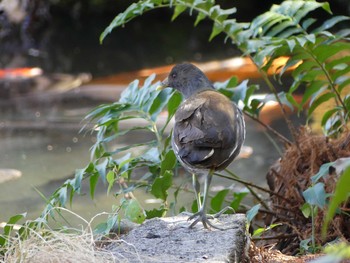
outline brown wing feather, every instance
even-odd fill
[[[237,110],[231,102],[221,94],[215,91],[205,91],[197,94],[195,98],[189,97],[181,106],[176,113],[175,118],[175,125],[173,137],[173,142],[176,146],[178,155],[184,163],[198,166],[202,168],[212,168],[216,166],[222,165],[235,147],[236,136],[237,130],[235,126],[235,119],[237,115]]]

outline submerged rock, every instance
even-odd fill
[[[5,182],[8,181],[16,179],[21,177],[22,176],[22,172],[18,170],[12,169],[0,169],[0,184]]]

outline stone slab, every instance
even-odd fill
[[[122,262],[161,262],[165,263],[178,262],[244,262],[247,247],[246,224],[246,218],[244,214],[224,215],[212,222],[217,226],[226,230],[209,229],[205,229],[200,222],[192,229],[189,228],[190,223],[187,215],[181,214],[175,217],[157,218],[147,220],[141,225],[135,228],[125,235],[121,236],[119,242],[113,244],[113,248],[109,248],[116,257]]]

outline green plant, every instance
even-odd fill
[[[91,155],[92,161],[83,169],[77,170],[74,179],[67,180],[51,197],[50,201],[45,210],[44,214],[54,206],[59,205],[65,205],[68,199],[72,201],[73,196],[80,193],[81,181],[88,178],[90,182],[90,197],[94,198],[96,184],[99,178],[108,185],[107,192],[111,192],[114,185],[118,184],[121,190],[115,194],[124,194],[131,193],[134,189],[144,186],[150,186],[150,192],[156,197],[163,201],[162,206],[158,209],[147,211],[148,218],[164,215],[169,207],[167,200],[167,191],[172,185],[173,170],[176,163],[176,159],[170,147],[170,134],[164,131],[181,100],[180,95],[169,89],[161,91],[156,90],[159,83],[153,83],[155,75],[151,75],[145,82],[142,88],[139,88],[139,82],[134,80],[123,93],[119,101],[109,105],[101,105],[86,116],[86,120],[96,120],[96,142],[91,149]],[[135,131],[142,132],[151,139],[123,147],[113,149],[113,144],[122,136]],[[163,126],[158,128],[156,121],[160,114],[166,107],[168,116]],[[125,129],[120,129],[124,122],[135,118],[140,125]],[[138,180],[131,176],[134,171],[143,168],[143,174]],[[122,206],[126,211],[131,206],[135,207],[135,202],[124,202]],[[131,180],[135,182],[129,188],[127,182]],[[150,180],[154,183],[149,184]]]
[[[309,119],[315,109],[327,101],[333,99],[336,105],[324,114],[321,123],[326,134],[337,135],[344,129],[349,117],[349,98],[342,96],[342,91],[350,83],[349,66],[350,58],[349,54],[329,60],[344,51],[349,50],[350,44],[341,40],[346,40],[350,33],[348,29],[340,30],[335,33],[328,31],[341,22],[350,19],[345,16],[334,16],[327,20],[321,25],[316,25],[317,20],[310,16],[311,11],[321,8],[331,15],[329,4],[325,2],[319,3],[313,0],[305,1],[306,0],[285,1],[280,5],[273,5],[269,11],[258,16],[249,23],[242,23],[237,21],[231,16],[237,12],[236,8],[223,9],[213,1],[201,1],[183,0],[173,1],[145,0],[131,5],[122,13],[118,14],[101,35],[100,42],[116,27],[121,26],[146,12],[159,8],[174,8],[173,20],[188,9],[191,15],[196,14],[195,27],[206,17],[214,22],[209,41],[222,32],[226,35],[226,40],[230,40],[245,56],[249,56],[257,67],[263,78],[283,110],[282,104],[290,104],[296,107],[300,113],[305,105],[308,109],[307,115]],[[294,81],[287,93],[278,93],[276,88],[268,77],[268,70],[274,71],[279,81],[285,72],[293,66],[296,67],[292,74]],[[249,95],[245,104],[245,112],[256,116],[263,105],[263,102],[254,100],[248,103]],[[296,102],[292,94],[304,85],[308,86],[301,102]],[[273,68],[273,61],[278,58],[288,56],[288,62],[277,69]],[[294,129],[287,118],[286,119],[292,133]]]
[[[344,213],[340,211],[339,206],[348,200],[350,190],[349,186],[350,174],[350,158],[341,158],[333,162],[323,164],[320,168],[317,174],[316,174],[311,178],[313,185],[305,190],[303,194],[305,198],[305,203],[301,208],[303,215],[307,218],[311,216],[312,222],[312,233],[311,237],[301,242],[301,248],[305,251],[314,253],[320,250],[320,247],[316,244],[315,235],[315,218],[319,209],[324,210],[328,210],[324,219],[324,224],[322,228],[322,235],[324,239],[326,236],[328,226],[331,220],[337,212],[337,214]],[[336,176],[340,176],[340,178],[335,189],[334,193],[326,193],[325,186],[320,180],[328,176],[330,172],[330,169],[334,169]],[[331,200],[329,203],[328,201],[331,196]],[[311,247],[309,244],[311,241]]]
[[[213,1],[194,1],[190,0],[166,1],[145,0],[133,4],[114,19],[101,35],[100,42],[116,27],[124,25],[132,19],[154,9],[161,8],[174,8],[173,20],[188,9],[190,15],[197,16],[194,25],[197,26],[203,19],[207,18],[213,21],[213,28],[209,40],[221,33],[226,34],[226,41],[231,41],[243,54],[251,59],[258,69],[274,97],[279,104],[295,144],[300,152],[299,142],[296,131],[286,114],[284,105],[297,109],[299,114],[306,108],[307,124],[312,117],[316,108],[327,105],[331,100],[334,104],[322,114],[320,123],[325,135],[336,137],[347,131],[347,124],[349,120],[350,101],[345,88],[350,84],[350,53],[350,44],[347,40],[350,33],[348,29],[336,29],[339,23],[350,20],[345,16],[332,16],[321,24],[312,15],[312,11],[322,8],[327,14],[332,14],[328,3],[319,3],[313,0],[305,1],[284,1],[279,5],[273,5],[269,11],[258,16],[249,23],[238,22],[233,16],[237,10],[235,8],[223,9]],[[311,240],[311,250],[315,250],[317,246],[315,239],[315,218],[319,210],[326,207],[327,196],[322,182],[313,182],[312,186],[305,190],[303,194],[305,202],[303,209],[304,215],[311,216],[312,226],[312,236],[305,243]],[[251,99],[251,95],[257,90],[257,86],[238,86],[232,78],[225,83],[232,83],[232,89],[220,89],[223,93],[232,99],[243,101],[245,114],[255,120],[259,121],[259,113],[265,102],[264,100]],[[286,92],[279,92],[269,77],[269,73],[273,73],[276,80],[281,83],[286,72],[292,68],[293,83]],[[277,68],[274,65],[274,61],[283,57],[288,57],[287,63]],[[296,101],[294,94],[305,88],[301,101]]]

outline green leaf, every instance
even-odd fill
[[[309,218],[312,214],[312,210],[314,210],[315,213],[315,207],[317,210],[317,207],[313,206],[312,206],[308,203],[304,203],[301,208],[302,214],[303,214],[305,218]]]
[[[297,107],[299,114],[302,109],[302,105],[298,103],[295,99],[293,95],[287,93],[286,95],[285,93],[285,100],[287,100],[288,104],[285,104],[285,103],[281,101],[283,105],[289,105],[287,106],[291,109],[292,113],[294,111],[294,107],[296,107],[296,109]]]
[[[319,33],[325,30],[327,30],[331,28],[338,23],[344,21],[349,20],[350,18],[346,16],[335,16],[327,20],[319,27],[313,30],[313,33]]]
[[[326,193],[324,188],[324,184],[319,182],[305,190],[303,193],[303,197],[305,198],[305,201],[311,205],[313,205],[317,206],[322,209],[325,207],[326,201]]]
[[[333,59],[325,64],[325,67],[327,70],[338,69],[338,65],[349,65],[350,63],[350,56],[343,56],[340,58]]]
[[[230,208],[231,206],[236,212],[239,208],[241,203],[244,198],[245,197],[247,196],[249,192],[234,192],[233,195],[233,200],[230,204]]]
[[[211,208],[214,213],[216,213],[220,211],[222,207],[222,205],[229,191],[228,189],[226,189],[219,191],[211,200]]]
[[[314,1],[300,1],[305,3],[304,4],[301,9],[296,9],[298,10],[294,17],[294,20],[298,23],[300,22],[302,18],[304,18],[307,14],[316,9],[321,7],[325,10],[330,12],[329,5],[328,6],[322,3],[318,3]]]
[[[137,93],[138,92],[139,80],[134,80],[134,81],[130,83],[126,89],[121,93],[121,96],[119,100],[119,103],[132,103],[135,97],[135,93]]]
[[[350,77],[345,77],[347,78],[342,78],[338,87],[338,91],[341,92],[342,92],[344,88],[349,86],[350,84]],[[338,82],[338,80],[335,81]]]
[[[258,204],[254,206],[251,209],[246,212],[246,215],[248,224],[250,224],[251,221],[252,223],[252,221],[257,214],[261,206],[262,205]]]
[[[215,82],[214,85],[215,89],[219,90],[222,89],[226,89],[235,88],[235,89],[238,87],[236,87],[238,83],[237,77],[235,76],[234,76],[229,79],[223,82]],[[247,80],[242,81],[245,82],[247,82]]]
[[[156,87],[159,85],[151,85],[151,84],[154,80],[156,76],[154,73],[150,75],[150,76],[146,78],[142,87],[143,88],[141,88],[137,90],[136,94],[132,94],[133,102],[136,105],[141,106],[141,108],[148,108],[148,104],[146,103],[152,102],[151,95],[156,94],[160,91],[156,91]]]
[[[308,72],[315,68],[318,69],[319,67],[317,63],[313,61],[309,60],[307,61],[303,61],[293,72],[293,76],[301,76],[301,74],[305,74],[305,72]]]
[[[197,26],[199,23],[200,22],[204,19],[206,18],[206,14],[201,12],[199,12],[195,21],[194,26]]]
[[[74,191],[78,193],[79,195],[80,193],[81,188],[82,184],[81,183],[83,178],[84,172],[83,170],[82,172],[80,168],[80,172],[76,173],[75,176],[75,177],[72,182],[73,183],[74,181],[74,184],[72,184],[72,189],[73,187]],[[90,174],[94,171],[92,170],[88,170],[88,173]],[[91,162],[90,164],[94,167],[94,166]],[[79,169],[77,170],[79,171]],[[90,168],[90,165],[89,166]]]
[[[347,67],[341,70],[337,70],[336,72],[332,74],[332,78],[336,80],[340,77],[345,75],[349,73],[350,71],[350,66]]]
[[[95,165],[95,169],[96,169],[100,177],[105,184],[106,180],[106,175],[107,167],[109,163],[109,158],[106,158],[102,161],[104,162],[98,163],[100,164]]]
[[[0,248],[5,246],[7,244],[8,240],[8,239],[15,224],[20,220],[26,217],[27,213],[21,213],[23,214],[18,214],[13,216],[7,221],[3,231],[3,235],[0,235]],[[1,255],[1,251],[0,253]]]
[[[308,39],[303,35],[301,36],[299,36],[295,38],[297,42],[298,42],[301,47],[303,47],[307,44],[305,43],[308,43]],[[304,52],[304,56],[308,56],[305,54]]]
[[[175,167],[176,163],[176,157],[173,151],[174,150],[169,150],[166,154],[163,161],[162,160],[161,166],[161,170],[160,175],[163,176],[167,170],[171,170]]]
[[[57,192],[58,198],[59,201],[61,206],[65,206],[67,199],[67,194],[68,188],[67,190],[67,185],[65,185],[60,188],[59,188]]]
[[[151,118],[154,122],[156,120],[158,116],[164,108],[164,107],[168,105],[168,103],[172,96],[173,92],[173,90],[169,89],[163,89],[153,101],[152,105],[149,111],[150,115],[151,113]]]
[[[243,98],[243,102],[244,104],[248,104],[249,101],[251,97],[257,89],[258,91],[260,86],[252,84],[254,85],[249,85],[247,89],[244,97]],[[236,103],[238,103],[238,99],[237,101],[235,100]],[[239,99],[242,100],[242,98]],[[235,90],[236,92],[236,89]],[[236,93],[235,94],[236,96]]]
[[[157,147],[152,147],[149,149],[143,154],[140,157],[141,160],[146,161],[153,164],[156,164],[160,162],[159,153],[159,151]]]
[[[282,104],[287,106],[292,110],[290,111],[294,111],[294,109],[293,105],[296,105],[294,106],[299,107],[298,103],[296,103],[295,99],[294,101],[294,97],[289,94],[286,94],[285,92],[281,92],[277,94],[277,95],[280,100]],[[291,103],[292,102],[294,103]]]
[[[286,39],[286,42],[289,48],[290,52],[293,52],[294,48],[296,44],[296,43],[295,39]],[[281,75],[284,73],[280,74]],[[289,60],[291,60],[290,58]]]
[[[161,199],[164,201],[166,201],[168,195],[167,190],[171,187],[172,183],[172,179],[173,175],[172,171],[166,170],[163,176],[158,177],[155,179],[151,189],[151,193],[157,198]]]
[[[260,235],[276,227],[282,225],[279,223],[277,224],[272,224],[267,227],[261,228],[256,229],[253,233],[252,237],[257,237],[262,236]]]
[[[321,126],[324,127],[332,116],[336,113],[341,110],[341,108],[340,110],[337,106],[336,108],[326,111],[323,115],[321,122]]]
[[[330,14],[332,14],[332,12],[330,6],[328,2],[323,2],[325,3],[320,3],[322,4],[322,8],[327,12]]]
[[[318,173],[311,177],[312,182],[313,184],[317,182],[321,178],[325,176],[329,175],[329,168],[334,165],[334,162],[328,162],[330,163],[326,163],[322,165],[321,166],[319,169]]]
[[[122,157],[116,160],[116,162],[118,165],[117,169],[118,173],[121,176],[128,179],[129,175],[128,170],[129,170],[129,166],[132,165],[132,161],[136,158],[132,157],[131,158],[131,153],[129,152]]]
[[[305,30],[307,30],[309,27],[310,26],[316,22],[317,20],[314,18],[309,18],[305,19],[302,23],[302,28]]]
[[[249,97],[253,92],[254,90],[258,88],[258,86],[256,85],[252,85],[248,88],[247,83],[248,85],[248,80],[245,80],[241,82],[241,83],[237,85],[237,77],[233,77],[223,82],[218,82],[214,83],[214,87],[221,93],[228,97],[228,98],[236,103],[240,102],[238,101],[248,100],[247,96],[247,92]]]
[[[299,245],[302,250],[308,252],[310,252],[310,247],[309,243],[311,242],[312,238],[307,238],[309,239],[301,240]]]
[[[97,173],[96,173],[92,175],[89,180],[90,180],[90,195],[91,199],[94,199],[94,196],[97,183],[99,178],[99,174]]]
[[[124,199],[122,202],[122,206],[124,210],[125,217],[132,222],[139,224],[143,223],[146,217],[146,214],[144,210],[140,204],[136,199]]]
[[[336,186],[335,191],[330,203],[327,214],[326,215],[325,222],[322,228],[322,233],[325,238],[328,226],[328,225],[330,221],[333,217],[334,216],[336,211],[339,207],[341,203],[347,201],[349,197],[350,187],[350,167],[347,167],[344,172],[339,179]]]
[[[223,27],[220,25],[216,23],[214,23],[211,34],[209,38],[209,42],[210,41],[219,34],[223,31]]]
[[[164,217],[167,211],[167,209],[166,209],[162,207],[158,209],[156,208],[155,208],[151,210],[146,210],[146,218],[149,219],[159,217]]]
[[[282,21],[267,33],[267,36],[275,37],[279,35],[281,32],[285,32],[284,33],[283,37],[289,37],[294,34],[302,32],[302,29],[300,28],[290,28],[296,25],[294,21],[285,20],[287,21]],[[288,32],[291,34],[286,35],[285,33],[287,28],[292,29],[294,30]]]
[[[344,43],[338,42],[340,43],[335,43],[330,46],[328,45],[320,45],[313,50],[314,57],[315,55],[317,59],[317,60],[322,63],[326,61],[326,60],[330,58],[334,55],[342,51],[349,50],[350,46],[349,43]]]
[[[258,116],[260,111],[265,104],[264,102],[258,99],[252,99],[249,106],[245,105],[244,110],[247,111],[256,116]]]
[[[308,112],[308,116],[310,117],[313,111],[319,106],[323,103],[335,97],[335,94],[330,92],[328,93],[323,94],[313,101],[310,106]]]
[[[182,95],[180,93],[176,92],[175,91],[169,100],[168,103],[168,114],[167,123],[168,123],[175,113],[178,107],[181,103],[182,99]]]
[[[268,35],[270,35],[271,31],[271,28],[273,28],[280,23],[283,23],[283,20],[286,19],[285,17],[280,15],[272,14],[271,17],[267,16],[268,21],[267,19],[266,23],[262,24],[261,27],[262,30],[259,30],[254,33],[259,34],[263,36]]]
[[[113,186],[115,181],[115,174],[112,170],[108,172],[106,177],[108,184],[107,194],[109,194],[111,189],[112,189]]]
[[[193,201],[191,207],[191,211],[194,213],[199,211],[199,209],[198,204],[196,199],[194,200]],[[200,200],[201,198],[201,202],[203,201],[203,197],[201,195]]]
[[[112,229],[117,226],[117,221],[119,221],[119,225],[121,220],[121,219],[118,213],[114,212],[108,216],[108,217],[107,221],[99,224],[94,228],[94,234],[107,235],[110,233],[111,229]],[[112,210],[115,211],[115,209]]]
[[[99,223],[94,229],[94,234],[103,234],[101,235],[107,234],[109,233],[107,225],[107,222],[101,222],[103,223]]]
[[[297,59],[293,57],[289,58],[286,64],[282,69],[279,74],[280,79],[285,72],[286,71],[290,68],[293,67],[298,64],[301,60],[299,59]],[[294,49],[294,45],[292,48],[288,43],[287,41],[287,43],[289,47]]]
[[[306,87],[302,100],[301,105],[303,105],[308,102],[309,99],[316,94],[317,94],[326,90],[327,88],[327,83],[324,82],[326,81],[316,80],[314,81],[312,81],[309,86]]]
[[[260,67],[262,67],[265,61],[265,58],[270,57],[272,57],[274,53],[281,45],[272,45],[270,46],[266,46],[254,56],[254,60],[256,64]]]
[[[173,15],[171,19],[171,21],[173,21],[183,12],[188,8],[184,5],[178,4],[177,6],[176,4]]]
[[[258,16],[252,20],[250,27],[253,31],[253,32],[252,36],[255,37],[259,35],[259,34],[268,30],[272,26],[275,24],[280,22],[284,17],[279,14],[269,11],[265,12],[265,13]]]

